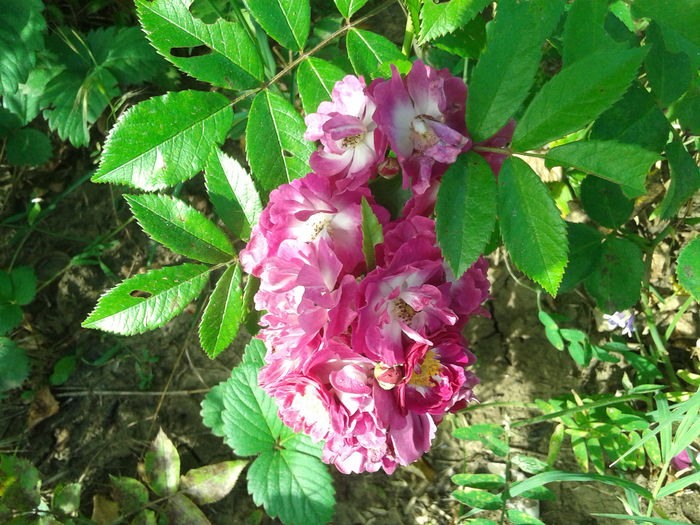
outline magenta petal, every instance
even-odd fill
[[[374,119],[380,129],[387,137],[392,148],[400,159],[410,156],[413,150],[413,143],[411,135],[411,123],[416,114],[412,101],[401,77],[396,69],[392,64],[392,78],[373,85],[373,98],[377,107],[374,114]]]

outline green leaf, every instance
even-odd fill
[[[499,3],[499,10],[495,20],[487,33],[487,46],[472,74],[467,102],[466,117],[467,127],[475,142],[483,141],[496,133],[518,110],[528,95],[540,63],[544,41],[555,27],[563,9],[563,1],[539,0],[528,2],[522,2],[515,0],[506,0]]]
[[[375,248],[378,244],[382,244],[384,240],[382,226],[365,197],[362,197],[361,205],[362,225],[362,248],[368,270],[369,271],[375,268],[376,264],[375,255]]]
[[[700,13],[696,0],[675,0],[669,3],[665,0],[635,0],[632,6],[634,16],[651,18],[663,26],[668,26],[685,38],[693,43],[697,46],[700,46],[700,31],[697,30],[700,25]]]
[[[297,72],[297,84],[299,93],[304,111],[307,115],[316,111],[319,104],[323,101],[330,101],[333,88],[336,83],[344,78],[345,72],[334,64],[318,58],[313,57],[309,57],[300,63]]]
[[[656,96],[662,106],[667,106],[686,92],[690,86],[694,76],[694,69],[689,56],[685,52],[672,53],[665,47],[661,29],[656,23],[651,23],[645,33],[647,43],[651,48],[645,59],[645,67],[648,82],[652,89],[652,93]]]
[[[497,510],[501,508],[503,504],[502,497],[491,493],[480,490],[457,490],[451,493],[453,497],[462,503],[471,507],[488,510]]]
[[[345,19],[349,18],[357,11],[367,3],[367,0],[334,0],[335,3],[338,10],[343,16]]]
[[[484,251],[491,237],[496,221],[498,188],[495,177],[486,161],[479,154],[470,153],[458,157],[456,162],[450,165],[441,182],[436,205],[436,229],[437,239],[444,255],[456,277],[461,276],[479,257]]]
[[[505,480],[502,476],[494,474],[454,474],[451,479],[453,483],[466,486],[473,488],[484,489],[486,490],[497,489],[501,487],[505,484]]]
[[[53,372],[49,378],[49,381],[52,386],[56,386],[64,384],[70,377],[76,369],[77,360],[75,355],[69,355],[63,357],[57,361],[53,368]]]
[[[588,175],[583,181],[580,188],[580,196],[584,209],[590,218],[609,229],[615,229],[627,222],[631,216],[634,208],[634,202],[630,199],[626,198],[619,185],[600,178]]]
[[[245,89],[257,86],[263,79],[263,63],[256,44],[251,35],[240,21],[230,22],[220,19],[212,24],[207,24],[195,18],[187,9],[192,0],[136,0],[138,17],[150,41],[160,54],[183,71],[199,80],[231,89]],[[188,48],[193,48],[199,52],[190,54]]]
[[[695,85],[691,89],[676,105],[676,114],[683,128],[689,130],[695,135],[700,135],[700,83],[696,81]]]
[[[619,520],[630,520],[639,523],[646,524],[651,523],[661,525],[687,525],[687,522],[680,522],[672,520],[655,517],[641,516],[637,516],[624,514],[602,513],[591,513],[592,516],[601,517],[606,517]]]
[[[19,387],[28,378],[29,372],[29,360],[24,349],[20,347],[11,339],[4,337],[0,337],[0,393]]]
[[[540,284],[551,295],[555,297],[567,263],[568,247],[564,223],[545,185],[524,161],[512,157],[505,160],[499,178],[499,191],[498,200],[499,222],[504,242],[515,264],[529,277]]]
[[[505,433],[504,429],[500,425],[492,424],[475,424],[468,427],[457,428],[453,432],[453,436],[458,439],[480,441],[486,437],[492,436],[493,437],[497,437],[501,436]]]
[[[604,25],[608,10],[608,0],[576,0],[571,6],[567,15],[563,33],[563,63],[565,67],[595,51],[612,47],[614,43],[606,31]]]
[[[87,328],[94,328],[123,335],[131,335],[144,332],[161,326],[177,315],[200,293],[207,281],[210,268],[199,264],[186,263],[181,265],[152,270],[144,274],[136,275],[124,281],[104,294],[98,302],[94,310],[81,325]]]
[[[591,129],[590,140],[612,140],[623,143],[634,144],[654,152],[661,152],[666,144],[670,129],[669,123],[651,95],[644,89],[635,83],[619,101],[601,115],[595,122]]]
[[[165,496],[174,494],[178,490],[180,479],[180,458],[176,448],[161,427],[155,440],[153,441],[149,450],[145,455],[144,461],[145,469],[145,476],[148,483],[152,490],[159,496]]]
[[[589,456],[590,461],[596,471],[602,475],[605,471],[605,460],[603,454],[603,449],[600,442],[597,438],[588,438],[586,441],[586,445]]]
[[[603,245],[601,258],[585,282],[586,289],[596,300],[597,306],[604,312],[610,314],[630,308],[638,301],[641,288],[641,283],[644,273],[644,265],[642,261],[642,253],[635,243],[626,239],[608,238]]]
[[[42,13],[44,6],[41,0],[3,0],[2,20],[0,20],[0,65],[0,94],[10,94],[16,91],[19,84],[25,82],[30,72],[36,64],[36,55],[43,47],[43,32],[46,28],[46,22]]]
[[[592,355],[590,345],[580,343],[576,341],[570,343],[567,349],[569,353],[576,363],[580,366],[587,366],[590,362]]]
[[[620,98],[635,77],[646,50],[641,48],[631,49],[613,48],[594,52],[566,67],[554,77],[537,93],[518,123],[513,136],[513,148],[520,150],[533,149],[582,128]]]
[[[20,305],[26,305],[30,303],[34,300],[36,293],[36,276],[32,267],[28,266],[18,266],[9,273],[9,282],[11,286],[11,294],[7,297],[10,301]],[[3,294],[0,291],[0,302]]]
[[[18,130],[23,124],[18,116],[14,114],[9,110],[4,108],[0,108],[0,138],[4,138],[10,135]],[[5,99],[3,96],[3,103]]]
[[[14,511],[26,512],[35,510],[41,502],[40,488],[41,480],[38,470],[28,460],[10,455],[0,454],[0,483],[3,487],[2,496],[2,503]]]
[[[203,168],[208,158],[210,149],[222,143],[232,123],[232,113],[228,99],[218,93],[197,91],[174,92],[147,100],[131,108],[121,116],[109,133],[99,168],[92,178],[93,182],[121,183],[148,191],[161,189],[191,178]]]
[[[536,458],[522,455],[516,455],[511,458],[512,465],[524,472],[530,474],[536,474],[550,469],[548,464]]]
[[[236,460],[234,461],[226,461],[189,470],[181,479],[181,489],[185,494],[193,499],[196,504],[200,505],[213,503],[222,499],[232,490],[243,470],[248,464],[248,460]]]
[[[23,316],[23,311],[19,306],[12,304],[0,304],[0,336],[9,332],[22,322]]]
[[[67,515],[75,515],[79,510],[80,505],[81,485],[80,483],[69,483],[64,485],[59,485],[53,492],[51,507],[52,511]]]
[[[277,406],[272,398],[258,386],[258,368],[248,364],[235,367],[230,379],[224,383],[223,390],[224,411],[222,417],[224,424],[225,441],[234,451],[239,456],[249,456],[265,452],[272,451],[284,427],[277,415]]]
[[[620,185],[623,191],[628,197],[633,198],[646,194],[645,181],[649,166],[654,162],[662,159],[659,155],[635,145],[608,141],[577,141],[554,148],[547,153],[547,160],[558,165],[574,167],[580,170],[600,177]]]
[[[278,517],[284,523],[290,525],[322,525],[328,523],[333,516],[335,503],[333,483],[326,466],[318,459],[296,451],[283,449],[276,451],[269,450],[260,455],[252,464],[247,474],[248,490],[257,505],[264,505],[266,513],[273,518]]]
[[[226,262],[232,259],[234,255],[234,250],[228,238],[217,226],[198,211],[180,200],[164,194],[143,194],[141,195],[124,195],[133,213],[142,228],[151,238],[177,253],[203,262],[214,263]]]
[[[235,264],[228,267],[217,283],[203,314],[199,329],[200,342],[209,357],[213,359],[232,343],[237,334],[244,315],[244,309],[241,285],[241,270],[239,265]]]
[[[29,124],[39,113],[42,108],[40,103],[45,91],[46,86],[50,80],[58,74],[60,70],[53,67],[37,67],[30,72],[26,81],[18,86],[18,90],[13,93],[3,95],[2,100],[3,106],[13,113],[20,119],[20,123],[12,127],[17,127]],[[0,124],[0,128],[4,127]]]
[[[551,466],[555,463],[558,456],[560,452],[562,446],[565,433],[565,428],[563,424],[559,423],[555,428],[555,429],[550,437],[548,448],[547,460],[547,464]]]
[[[658,440],[655,435],[645,440],[643,446],[645,452],[650,461],[653,465],[660,466],[662,465],[662,461],[660,448]],[[651,434],[651,430],[645,429],[642,434],[644,438]]]
[[[524,498],[540,500],[554,501],[557,499],[555,493],[545,487],[536,487],[523,492],[519,495]]]
[[[453,0],[446,3],[439,3],[431,1],[424,1],[420,12],[421,22],[419,37],[421,45],[429,41],[452,32],[464,25],[471,20],[484,9],[489,4],[489,0]]]
[[[287,49],[298,51],[302,51],[309,33],[310,23],[310,0],[245,0],[245,5],[265,31],[269,35]]]
[[[479,57],[486,43],[486,23],[483,16],[478,16],[465,25],[457,29],[453,32],[443,36],[433,41],[433,44],[438,48],[458,56],[475,59]]]
[[[180,492],[167,500],[166,512],[169,523],[177,524],[196,525],[212,525],[206,517],[202,511],[191,500]]]
[[[17,166],[38,166],[47,162],[52,157],[52,146],[49,137],[45,134],[33,128],[25,128],[9,136],[6,146],[7,161],[11,164]]]
[[[353,28],[347,32],[346,43],[348,56],[353,67],[358,75],[362,75],[368,80],[377,70],[382,63],[389,63],[406,59],[397,46],[384,37],[372,32]]]
[[[510,488],[509,493],[511,498],[519,496],[524,492],[533,488],[555,482],[579,481],[580,482],[595,481],[631,490],[640,495],[648,499],[653,499],[650,492],[646,489],[632,482],[620,477],[606,476],[596,474],[574,473],[555,470],[538,474],[525,480],[514,483]]]
[[[225,437],[224,426],[222,416],[224,409],[223,394],[225,382],[221,382],[210,390],[202,401],[200,414],[205,425],[210,428],[213,434],[219,437]]]
[[[531,515],[521,511],[515,509],[511,509],[507,511],[508,519],[515,525],[545,525],[543,522]]]
[[[666,146],[666,155],[670,168],[670,175],[671,181],[667,191],[662,201],[654,212],[664,219],[671,219],[676,215],[681,207],[700,187],[700,170],[696,162],[678,139],[674,137],[674,140]]]
[[[676,271],[679,283],[698,301],[700,301],[700,237],[696,237],[681,249],[678,259]]]
[[[259,368],[265,364],[265,357],[267,353],[267,349],[264,342],[259,339],[251,339],[251,341],[246,345],[241,363],[244,364],[249,364]]]
[[[122,514],[127,514],[138,511],[146,506],[148,502],[149,496],[148,490],[142,483],[135,479],[127,477],[116,477],[110,475],[110,480],[112,487],[112,494],[115,501],[119,504],[119,508]]]

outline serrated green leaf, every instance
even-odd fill
[[[249,10],[268,35],[269,35],[287,49],[298,51],[303,50],[309,33],[310,23],[310,0],[245,0],[245,4]]]
[[[661,28],[655,23],[651,23],[645,32],[646,42],[651,48],[644,61],[648,81],[653,93],[663,106],[667,106],[686,92],[690,86],[694,76],[693,65],[689,56],[683,52],[672,53],[666,48],[663,38]]]
[[[18,266],[9,273],[9,279],[12,291],[8,298],[13,302],[20,305],[26,305],[30,303],[34,300],[36,293],[36,276],[32,267],[28,266]],[[2,295],[0,292],[0,301],[2,301]]]
[[[246,345],[241,363],[244,364],[249,364],[259,368],[265,364],[265,357],[267,353],[267,349],[265,344],[261,339],[254,338]]]
[[[421,22],[419,36],[421,44],[452,32],[469,22],[489,4],[489,0],[454,0],[444,3],[439,3],[431,1],[424,1],[420,12]]]
[[[23,318],[23,311],[19,306],[12,304],[0,304],[0,335],[6,334],[20,324]]]
[[[676,113],[677,117],[684,129],[688,129],[695,135],[700,135],[700,83],[696,80],[695,84],[683,98],[676,103]]]
[[[26,125],[32,121],[39,113],[41,109],[41,102],[46,86],[50,80],[61,71],[53,67],[37,67],[29,73],[26,82],[19,85],[16,92],[2,95],[2,105],[20,119],[21,125]]]
[[[358,75],[363,75],[368,82],[374,72],[375,73],[381,64],[404,60],[406,56],[402,54],[396,45],[381,35],[369,31],[354,29],[348,31],[346,38],[347,53],[351,63],[355,71]]]
[[[211,149],[223,142],[232,123],[232,112],[227,98],[217,93],[196,91],[173,92],[147,100],[131,108],[120,117],[108,136],[99,168],[92,178],[93,182],[121,183],[148,191],[161,189],[191,178],[204,167]]]
[[[6,148],[7,161],[14,166],[38,166],[45,163],[51,158],[52,152],[52,146],[49,137],[45,134],[33,128],[25,128],[13,134],[7,139]]]
[[[295,433],[289,428],[285,426],[280,437],[280,445],[289,450],[293,450],[316,458],[321,460],[323,455],[323,442],[313,443],[308,435],[301,433]]]
[[[482,54],[472,74],[467,102],[466,117],[467,127],[475,142],[482,141],[490,137],[503,127],[516,112],[526,98],[533,83],[540,61],[544,41],[555,27],[563,9],[563,1],[538,0],[530,2],[520,2],[516,0],[507,0],[500,3],[498,13],[488,33],[486,50]]]
[[[635,77],[646,50],[641,48],[631,49],[617,47],[594,52],[566,67],[554,77],[537,93],[518,123],[513,136],[513,147],[518,150],[533,149],[582,128],[599,115],[621,97]]]
[[[462,57],[475,59],[479,57],[486,43],[486,23],[483,16],[478,16],[458,29],[433,41],[433,45],[440,49]]]
[[[633,242],[626,239],[608,238],[603,245],[601,257],[598,263],[585,281],[586,290],[596,299],[597,306],[604,312],[610,314],[632,307],[639,299],[644,269],[641,250]]]
[[[28,378],[29,372],[29,360],[24,349],[20,347],[11,339],[4,337],[0,337],[0,392],[4,392],[20,386]],[[2,312],[0,309],[0,316]]]
[[[177,315],[200,293],[207,281],[210,268],[199,264],[186,263],[181,265],[152,270],[144,274],[136,275],[124,281],[104,294],[98,302],[94,310],[81,325],[87,328],[94,328],[123,335],[131,335],[144,332],[161,326]]]
[[[283,449],[276,451],[266,451],[255,460],[248,471],[247,478],[249,491],[257,505],[264,505],[266,513],[273,518],[278,517],[284,523],[290,525],[323,525],[329,522],[333,516],[335,501],[332,480],[325,465],[318,459],[296,451]]]
[[[456,474],[451,477],[452,482],[458,485],[463,485],[468,487],[488,490],[501,488],[505,484],[505,480],[502,476],[494,474]]]
[[[497,213],[497,197],[498,189],[495,176],[486,161],[479,154],[470,153],[459,157],[448,169],[441,182],[436,205],[436,229],[437,239],[444,256],[458,279],[479,257],[484,251],[490,239],[495,225]]]
[[[138,17],[150,41],[160,54],[186,73],[199,80],[231,89],[245,89],[257,86],[263,78],[263,63],[255,42],[241,21],[231,22],[219,19],[212,24],[206,24],[192,15],[188,10],[191,0],[136,0]],[[188,48],[197,48],[200,52],[189,55]]]
[[[560,288],[560,292],[565,292],[571,290],[579,283],[589,275],[597,263],[602,252],[602,243],[603,235],[597,230],[592,227],[585,224],[567,222],[567,237],[570,249],[569,262],[565,270],[564,276]]]
[[[700,170],[696,162],[678,139],[674,137],[674,141],[666,145],[666,156],[669,164],[671,181],[667,191],[662,201],[654,212],[664,219],[670,219],[675,216],[681,207],[700,187]]]
[[[635,203],[624,195],[619,185],[597,177],[588,175],[583,181],[580,188],[580,196],[584,209],[589,217],[603,226],[613,229],[618,228],[628,221],[632,214]]]
[[[554,148],[547,153],[547,158],[550,162],[564,166],[574,167],[580,170],[600,177],[620,185],[623,191],[628,197],[633,198],[646,194],[645,181],[650,164],[662,158],[657,154],[632,144],[624,144],[611,141],[577,141]]]
[[[175,524],[198,525],[212,525],[196,504],[180,492],[167,500],[166,508],[166,512],[169,522]]]
[[[249,456],[273,450],[276,442],[284,426],[277,415],[277,406],[272,398],[258,386],[258,368],[248,364],[237,366],[233,371],[230,379],[223,384],[223,399],[225,409],[222,416],[224,427],[225,440],[238,456]]]
[[[30,72],[36,64],[36,53],[43,48],[43,32],[46,28],[46,23],[43,15],[44,5],[40,0],[3,0],[2,20],[0,20],[0,68],[0,94],[10,94],[15,92],[19,84],[25,82]]]
[[[457,490],[452,492],[453,497],[462,503],[471,507],[488,510],[496,510],[501,508],[503,504],[502,497],[491,493],[479,490]]]
[[[637,17],[644,17],[651,18],[660,24],[668,26],[693,43],[697,46],[700,46],[700,31],[697,30],[700,25],[700,11],[696,0],[675,0],[669,3],[665,0],[636,0],[632,5],[632,12]]]
[[[563,41],[563,51],[562,55],[564,67],[600,49],[610,48],[614,43],[605,30],[604,24],[608,10],[608,0],[576,0],[571,6],[567,14],[562,37]]]
[[[345,18],[349,18],[365,4],[366,4],[368,0],[334,0],[336,6],[338,10]]]
[[[213,387],[205,396],[201,403],[201,408],[200,412],[204,425],[210,428],[212,433],[219,437],[224,437],[224,423],[222,417],[223,412],[225,408],[223,400],[223,392],[225,381]]]
[[[376,267],[375,250],[376,246],[383,243],[384,239],[382,226],[365,197],[362,197],[361,206],[362,226],[361,224],[362,238],[362,248],[368,270],[370,271]]]
[[[205,178],[208,192],[212,202],[219,216],[230,230],[242,239],[247,239],[253,226],[257,223],[263,208],[260,197],[253,181],[248,172],[241,166],[239,162],[217,149],[212,151],[205,170]]]
[[[700,301],[700,237],[696,237],[682,248],[679,255],[676,271],[679,283],[698,301]]]
[[[308,164],[309,158],[314,149],[314,144],[302,138],[306,127],[301,117],[287,100],[281,96],[265,90],[256,95],[250,110],[246,131],[247,158],[255,180],[268,192],[283,184],[303,176],[310,171]]]
[[[507,512],[508,519],[515,525],[545,525],[543,522],[531,515],[516,509],[509,509]]]
[[[164,194],[124,195],[139,224],[150,237],[175,252],[190,258],[209,263],[219,263],[231,260],[234,255],[233,246],[224,233],[213,223],[198,211],[180,200]]]
[[[139,481],[133,478],[127,477],[116,477],[110,475],[110,480],[112,487],[112,496],[117,503],[122,514],[128,514],[144,508],[148,504],[149,494],[147,488]]]
[[[189,470],[181,479],[181,490],[198,505],[210,504],[225,498],[233,488],[243,470],[248,464],[248,460],[237,460],[233,461],[226,461]]]
[[[529,277],[540,284],[551,295],[555,297],[567,263],[568,249],[565,226],[547,189],[541,180],[524,161],[512,157],[505,160],[499,178],[499,192],[498,199],[499,221],[502,237],[514,263]]]
[[[180,479],[180,458],[176,448],[172,442],[161,428],[158,433],[149,450],[145,455],[144,460],[145,472],[146,480],[153,491],[159,496],[165,496],[174,494],[178,490]]]
[[[331,100],[333,85],[344,78],[345,72],[334,64],[318,58],[313,57],[309,57],[300,63],[297,72],[297,84],[299,93],[304,111],[307,115],[316,111],[321,102]]]
[[[228,267],[217,283],[203,314],[199,329],[200,342],[209,357],[213,359],[227,347],[229,346],[236,336],[245,313],[241,285],[242,278],[240,266],[236,264]]]

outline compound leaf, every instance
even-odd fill
[[[297,71],[297,84],[304,111],[307,114],[315,112],[322,101],[330,101],[334,84],[344,78],[345,72],[334,64],[318,58],[313,57],[309,57],[301,62]]]
[[[396,45],[384,37],[375,33],[369,31],[352,29],[347,33],[346,42],[348,56],[353,67],[358,75],[362,75],[368,80],[377,70],[384,63],[388,63],[406,60],[406,56],[402,54]]]
[[[204,311],[199,329],[200,344],[210,358],[214,358],[233,342],[237,334],[244,314],[244,308],[241,285],[241,268],[236,264],[228,267],[217,283],[215,288]]]
[[[424,1],[420,12],[421,23],[419,34],[420,42],[424,43],[454,31],[471,20],[489,4],[489,0],[453,0],[446,3],[439,3],[431,1]]]
[[[245,4],[261,26],[269,35],[287,49],[298,51],[303,50],[310,29],[310,0],[245,0]]]

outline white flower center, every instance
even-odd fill
[[[344,137],[341,141],[341,146],[346,149],[350,148],[354,148],[363,142],[366,134],[362,132],[361,134]]]

